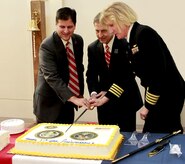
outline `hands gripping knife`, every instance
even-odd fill
[[[162,151],[163,151],[165,147],[170,141],[168,140],[166,140],[160,144],[154,149],[150,152],[148,154],[149,157],[152,157],[156,155]]]

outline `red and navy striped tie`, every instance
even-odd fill
[[[109,48],[109,47],[106,43],[105,50],[105,59],[108,67],[109,67],[111,54]]]
[[[81,95],[80,94],[79,84],[78,75],[76,67],[76,63],[74,54],[72,50],[71,50],[69,45],[70,43],[71,42],[67,42],[66,45],[66,49],[69,65],[69,81],[68,86],[72,93],[76,95],[77,96]]]

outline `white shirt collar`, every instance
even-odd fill
[[[71,38],[67,41],[66,41],[61,38],[62,41],[65,46],[68,41],[70,43],[69,46],[72,46],[72,39]]]
[[[107,45],[108,45],[110,49],[110,53],[112,50],[113,42],[115,37],[114,35]],[[105,49],[106,44],[104,42],[103,47],[104,45],[104,51]]]

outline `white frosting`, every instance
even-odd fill
[[[11,134],[15,134],[23,132],[25,129],[25,124],[23,120],[19,119],[7,119],[9,120],[5,120],[1,122],[1,130],[5,130],[9,132]]]
[[[60,126],[56,126],[58,127],[54,129],[53,130],[60,131],[64,133],[65,134],[61,136],[56,138],[46,139],[39,138],[34,135],[38,134],[40,132],[48,130],[50,130],[52,129],[46,129],[45,126],[41,126],[35,129],[30,133],[26,135],[21,139],[26,140],[33,140],[37,142],[54,142],[56,141],[58,143],[78,143],[83,144],[81,143],[92,144],[99,144],[103,145],[104,144],[108,141],[109,137],[113,132],[114,129],[109,127],[99,128],[95,126],[89,127],[88,128],[85,126],[72,126],[70,130],[65,133],[65,130],[70,126],[68,125],[64,125]],[[98,136],[98,140],[97,137],[93,139],[89,140],[75,140],[69,137],[72,135],[72,134],[80,132],[85,132],[83,131],[88,131],[96,133]]]
[[[51,129],[46,128],[46,126],[55,125],[53,124],[41,124],[32,129],[27,133],[21,137],[16,141],[15,146],[13,152],[20,152],[23,154],[32,155],[62,157],[78,158],[97,159],[109,159],[113,157],[117,151],[119,145],[122,140],[123,136],[120,134],[118,126],[96,125],[73,125],[65,134],[64,131],[70,126],[68,125],[57,124],[56,128]],[[89,132],[95,134],[95,138],[87,140],[78,140],[70,137],[73,135],[80,132]],[[37,135],[48,130],[55,130],[57,134],[57,132],[63,132],[63,135],[53,138],[45,138],[44,133],[40,139]],[[52,131],[50,135],[53,135]]]

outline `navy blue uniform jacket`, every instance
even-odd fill
[[[88,68],[86,73],[87,79],[86,78],[89,92],[95,91],[98,93],[101,91],[109,91],[106,95],[110,100],[109,102],[102,106],[98,108],[98,118],[100,123],[114,124],[118,124],[122,130],[126,130],[130,131],[135,130],[135,123],[135,116],[136,112],[143,104],[139,89],[135,79],[135,75],[134,75],[126,53],[126,40],[119,40],[115,37],[112,48],[109,68],[108,68],[105,60],[103,44],[97,40],[92,43],[88,46]],[[130,118],[129,114],[133,115]],[[125,128],[126,124],[129,127]],[[130,128],[129,126],[130,123]]]

